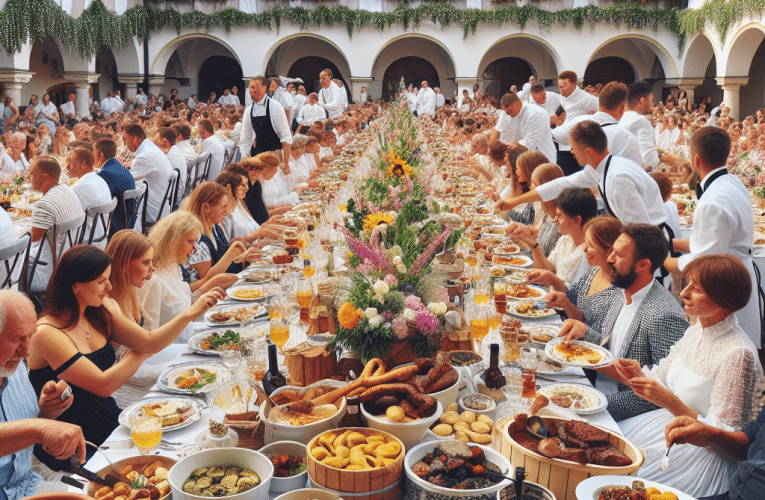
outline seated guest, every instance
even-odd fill
[[[192,130],[188,123],[177,122],[170,127],[177,132],[178,138],[175,144],[186,159],[188,168],[192,167],[197,162],[198,156],[194,148],[191,144],[190,141]]]
[[[268,222],[261,226],[251,217],[243,201],[246,196],[247,188],[246,180],[236,173],[225,171],[214,181],[227,189],[229,200],[229,212],[223,224],[230,238],[244,238],[248,244],[256,242],[256,240],[264,238],[279,239],[280,231],[268,227]],[[277,215],[270,217],[269,222],[276,220],[281,217]]]
[[[584,255],[585,239],[583,226],[590,220],[597,216],[597,202],[591,191],[587,189],[565,189],[558,198],[555,219],[558,225],[558,230],[561,236],[548,259],[542,251],[536,237],[528,230],[528,226],[518,226],[511,234],[512,239],[523,243],[531,248],[532,256],[537,273],[529,273],[529,277],[540,284],[555,286],[559,291],[565,291],[570,284],[576,281],[584,274],[587,260],[582,258]]]
[[[58,417],[61,421],[81,425],[85,439],[100,446],[118,425],[119,410],[111,394],[128,380],[150,354],[160,351],[174,340],[177,333],[169,330],[148,332],[123,316],[112,300],[106,296],[110,290],[111,258],[100,249],[85,244],[69,249],[62,257],[54,273],[47,291],[45,308],[38,322],[38,328],[32,339],[27,360],[30,381],[38,394],[48,382],[57,378],[69,382],[74,396],[72,405]],[[187,323],[202,314],[224,296],[222,290],[214,290],[198,301],[181,321]],[[69,470],[69,462],[56,459],[37,445],[35,455],[52,470]],[[115,352],[111,342],[127,345],[132,351],[115,364]]]
[[[246,158],[241,162],[248,171],[250,184],[245,201],[250,213],[255,221],[259,224],[264,224],[274,215],[280,215],[292,209],[293,205],[289,204],[271,208],[267,208],[263,195],[263,190],[266,183],[279,173],[279,167],[286,168],[289,172],[289,166],[288,162],[282,163],[274,153],[268,152],[258,154],[255,158]]]
[[[292,142],[291,155],[288,161],[290,173],[285,175],[285,181],[289,190],[293,190],[301,183],[307,182],[310,178],[310,165],[307,157],[305,148],[308,141],[308,137],[301,134],[296,134],[293,138]]]
[[[512,147],[508,147],[503,143],[497,140],[487,151],[487,160],[492,169],[499,172],[494,178],[493,182],[484,186],[484,194],[491,197],[495,202],[502,197],[501,193],[510,193],[515,186],[512,179],[512,175],[515,171],[518,157],[529,149],[524,146],[519,145]],[[502,150],[506,151],[504,157],[500,162],[498,157]],[[494,148],[494,159],[490,152]]]
[[[182,265],[188,261],[199,239],[202,227],[201,222],[191,213],[180,210],[169,215],[151,229],[148,237],[155,252],[153,260],[155,270],[151,279],[137,290],[139,307],[144,319],[144,327],[150,331],[167,324],[192,306],[192,300],[196,294],[202,294],[216,287],[226,288],[234,284],[238,279],[237,275],[221,274],[191,283],[184,279]]]
[[[136,189],[135,181],[129,170],[124,167],[115,157],[117,148],[114,140],[105,138],[99,140],[95,143],[93,152],[95,160],[94,167],[100,169],[98,174],[106,183],[109,188],[111,197],[116,197],[118,202],[112,217],[110,232],[110,236],[122,229],[132,229],[135,223],[136,214],[126,223],[126,216],[123,196],[126,191]],[[135,202],[130,202],[127,210],[133,210]]]
[[[605,318],[607,311],[619,290],[611,285],[612,268],[607,259],[613,250],[612,246],[621,233],[622,224],[615,218],[608,216],[602,216],[590,220],[584,225],[585,241],[584,253],[589,267],[582,277],[571,285],[565,293],[556,291],[549,293],[545,299],[550,307],[560,307],[565,311],[569,319],[574,319],[584,322],[588,327],[598,331],[602,330],[601,324]]]
[[[0,165],[0,169],[5,173],[13,175],[25,173],[29,169],[30,165],[24,153],[27,145],[27,136],[21,132],[17,132],[12,134],[9,146],[6,150],[2,157],[2,165]]]
[[[113,199],[107,182],[94,171],[94,153],[84,148],[75,148],[66,156],[66,170],[70,179],[77,178],[77,182],[71,187],[78,197],[83,211],[108,204]],[[89,238],[94,222],[96,225],[93,242],[100,242],[105,244],[104,239],[105,233],[103,224],[90,217],[86,222],[85,231],[85,238]]]
[[[186,158],[176,144],[178,134],[172,128],[162,127],[157,130],[154,141],[170,162],[173,169],[179,169],[179,184],[180,188],[179,195],[179,199],[184,194],[187,183],[188,171],[188,167]],[[179,204],[181,200],[176,201]]]
[[[3,395],[0,399],[0,489],[7,500],[16,500],[34,495],[41,482],[41,476],[31,469],[32,446],[39,445],[56,458],[65,459],[76,456],[81,464],[86,462],[85,440],[80,427],[55,419],[73,403],[73,394],[63,401],[60,397],[68,385],[63,381],[49,381],[42,387],[41,398],[37,398],[27,376],[27,370],[23,363],[28,352],[30,341],[36,330],[36,313],[31,301],[19,293],[3,290],[0,294],[0,385]]]
[[[0,232],[3,236],[3,240],[0,248],[7,248],[16,244],[18,241],[16,230],[12,220],[4,208],[0,207]],[[5,265],[0,265],[0,288],[7,288],[5,285],[5,280],[9,277]],[[23,262],[19,260],[12,280],[18,279]]]
[[[686,416],[724,431],[740,430],[756,417],[754,390],[756,383],[762,376],[762,368],[754,345],[739,325],[734,312],[744,307],[749,300],[752,285],[747,268],[733,255],[706,255],[693,260],[684,270],[684,276],[689,283],[682,293],[685,311],[694,321],[677,344],[670,349],[669,355],[651,368],[642,366],[635,360],[618,359],[614,365],[617,380],[628,386],[638,395],[662,408],[620,422],[620,427],[626,438],[641,450],[646,459],[638,472],[640,477],[674,487],[696,498],[720,494],[729,491],[729,479],[736,468],[736,462],[716,453],[692,446],[678,446],[671,449],[669,469],[662,471],[660,465],[666,451],[665,426],[675,417]]]
[[[62,168],[53,157],[45,156],[34,159],[29,170],[29,179],[33,189],[43,192],[43,198],[32,205],[32,214],[30,218],[31,232],[31,242],[30,257],[38,255],[39,243],[45,234],[54,224],[70,221],[84,215],[78,196],[67,184],[58,185]],[[51,247],[46,238],[45,244],[41,250],[39,262],[32,278],[30,289],[33,292],[42,292],[47,288],[52,272],[54,257],[51,251]],[[62,232],[57,235],[56,248],[66,243],[66,234]]]
[[[522,194],[531,190],[530,185],[533,172],[538,166],[549,163],[548,158],[538,150],[526,150],[517,157],[514,168],[510,169],[511,187],[514,192],[514,196]],[[530,225],[535,223],[537,211],[541,209],[540,203],[527,203],[518,206],[508,213],[508,219],[521,224]],[[510,152],[514,148],[508,148],[508,152],[507,159],[510,160]]]
[[[317,121],[327,119],[326,113],[322,107],[318,103],[318,95],[315,93],[310,93],[308,97],[307,103],[301,107],[296,118],[297,122],[301,127],[298,128],[298,132],[304,129],[309,128]]]
[[[253,248],[247,250],[241,241],[237,240],[229,242],[220,226],[223,222],[228,212],[228,196],[225,188],[217,183],[207,181],[198,186],[184,203],[183,208],[197,217],[202,224],[202,229],[199,243],[189,259],[187,268],[193,281],[204,278],[211,272],[213,277],[221,272],[237,273],[242,271],[244,267],[242,263],[254,260],[259,256],[260,252]]]
[[[135,155],[130,171],[137,183],[145,179],[148,185],[147,202],[147,221],[153,223],[157,221],[161,208],[163,216],[170,212],[168,202],[165,202],[165,207],[161,207],[163,198],[170,182],[170,177],[172,173],[172,165],[165,155],[156,144],[147,139],[144,129],[138,124],[123,125],[122,132],[123,140],[128,150]]]
[[[331,131],[321,131],[320,145],[321,147],[320,156],[323,160],[327,158],[334,159],[335,153],[336,142],[336,138],[335,134]]]
[[[647,224],[628,224],[622,228],[622,233],[613,244],[613,251],[607,261],[613,266],[612,285],[625,291],[617,295],[604,316],[601,331],[597,331],[581,322],[568,319],[562,326],[560,335],[572,339],[581,339],[607,347],[615,358],[627,358],[637,360],[641,366],[652,367],[668,356],[671,347],[681,338],[688,326],[685,315],[672,295],[652,276],[668,254],[668,243],[659,227]],[[626,385],[620,382],[616,384],[609,378],[599,372],[595,386],[607,396],[609,412],[615,420],[619,421],[657,409],[656,405],[639,397]]]
[[[212,121],[205,119],[199,121],[198,126],[199,135],[202,140],[202,153],[211,152],[211,162],[208,176],[206,180],[212,180],[216,178],[222,170],[226,152],[225,147],[215,132]]]

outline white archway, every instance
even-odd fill
[[[506,57],[516,57],[524,60],[530,65],[537,79],[556,79],[563,66],[560,56],[555,48],[542,38],[523,33],[519,33],[502,38],[493,43],[483,56],[479,64],[477,77],[481,77],[487,66],[496,60]]]
[[[683,60],[683,66],[682,77],[685,79],[703,79],[710,62],[715,57],[719,60],[717,49],[710,34],[705,30],[699,33],[691,40],[687,44]]]
[[[336,43],[325,37],[310,33],[297,33],[281,39],[270,48],[263,60],[262,75],[281,75],[286,76],[295,61],[305,57],[318,57],[326,59],[336,66],[345,82],[350,82],[351,72],[349,63],[344,53]]]
[[[718,58],[718,74],[722,72],[721,76],[730,77],[739,77],[748,76],[754,55],[765,37],[765,26],[759,23],[750,23],[740,28],[731,38],[726,53],[727,57],[723,63],[723,72],[719,71],[720,67],[720,62]]]
[[[593,51],[588,61],[587,66],[596,60],[606,57],[619,57],[629,62],[634,68],[637,78],[641,80],[651,78],[676,78],[680,76],[677,66],[667,49],[654,39],[643,35],[632,33],[610,38]],[[655,69],[657,60],[664,75],[657,75]]]

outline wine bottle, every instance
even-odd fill
[[[360,410],[360,403],[358,397],[349,397],[347,400],[347,412],[340,421],[337,428],[362,427],[368,427],[368,423]]]
[[[270,396],[273,391],[281,387],[286,385],[286,378],[282,375],[278,369],[277,354],[277,346],[272,343],[268,343],[268,370],[263,377],[262,382],[265,393]]]
[[[499,345],[493,342],[490,346],[490,365],[484,374],[484,382],[489,389],[499,389],[505,385],[506,381],[499,368]]]

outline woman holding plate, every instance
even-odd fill
[[[639,477],[659,482],[678,489],[698,498],[720,494],[729,491],[729,479],[738,465],[719,454],[691,445],[673,446],[669,454],[669,466],[665,472],[660,469],[666,451],[665,426],[676,416],[687,415],[711,426],[728,431],[739,430],[756,417],[755,385],[762,376],[762,370],[754,344],[739,326],[734,312],[744,307],[748,302],[752,284],[746,268],[736,257],[729,255],[710,255],[697,258],[686,267],[684,276],[689,285],[681,293],[686,314],[696,319],[666,357],[651,369],[643,368],[634,360],[617,359],[609,374],[619,379],[641,397],[662,408],[621,421],[619,425],[626,438],[641,449],[646,459],[638,473]]]
[[[163,349],[174,340],[176,329],[148,332],[123,316],[108,294],[110,289],[111,258],[103,251],[93,246],[82,245],[71,248],[63,254],[46,291],[46,306],[38,322],[37,332],[32,338],[27,359],[30,381],[38,394],[49,380],[59,379],[67,381],[73,390],[74,402],[58,419],[81,426],[86,440],[100,445],[118,425],[119,408],[111,395],[129,379],[148,356]],[[176,319],[176,326],[183,326],[207,310],[223,297],[223,290],[213,290],[196,303],[185,315]],[[35,453],[40,460],[53,470],[66,470],[70,462],[57,460],[39,448]],[[127,346],[132,350],[121,360],[115,363],[115,351],[111,341]]]

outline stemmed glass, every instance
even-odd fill
[[[147,414],[143,409],[130,415],[131,439],[139,449],[142,455],[146,455],[156,446],[160,443],[162,436],[162,418]]]

